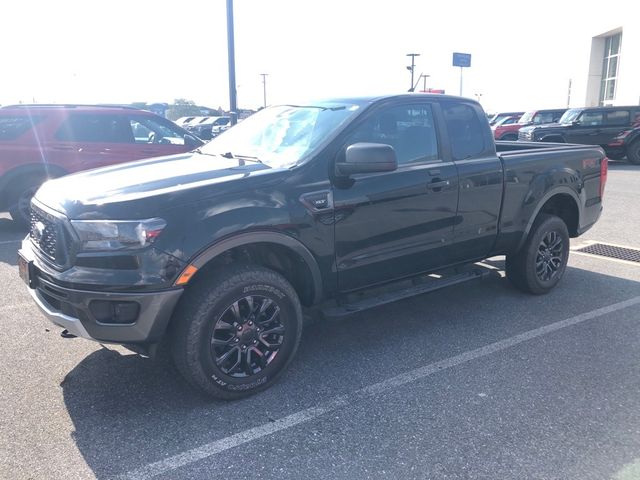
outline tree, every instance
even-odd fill
[[[181,98],[179,99],[175,99],[173,104],[169,108],[166,113],[166,117],[171,120],[174,121],[182,117],[189,116],[198,116],[202,115],[200,108],[196,105],[194,101]]]

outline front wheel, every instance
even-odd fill
[[[31,205],[31,200],[44,180],[40,178],[32,178],[19,181],[11,188],[9,196],[10,207],[9,208],[9,212],[15,223],[23,227],[28,226],[30,222]]]
[[[570,241],[567,227],[563,220],[556,216],[548,214],[539,214],[524,245],[517,253],[506,256],[506,273],[508,278],[515,287],[525,292],[535,294],[543,294],[548,292],[557,285],[566,270],[569,254]]]
[[[171,338],[173,357],[177,368],[189,383],[210,396],[228,400],[244,397],[269,387],[285,369],[295,354],[300,340],[302,328],[302,311],[296,292],[286,279],[277,273],[262,267],[246,265],[226,267],[208,277],[197,279],[198,283],[185,293],[172,320]]]

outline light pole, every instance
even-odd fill
[[[267,102],[266,97],[267,99],[266,90],[266,77],[270,74],[265,73],[261,73],[263,86],[263,107],[266,108],[267,104]]]
[[[425,92],[427,91],[426,84],[427,78],[431,75],[421,74],[421,78],[423,79],[423,92]]]
[[[414,79],[415,61],[415,57],[420,56],[420,54],[414,53],[408,53],[410,54],[406,54],[406,56],[411,57],[411,65],[406,67],[411,73],[411,80],[409,92],[413,92],[415,88],[414,85]]]
[[[227,29],[228,51],[229,88],[230,108],[231,125],[235,125],[237,122],[237,94],[236,87],[235,64],[234,32],[233,7],[233,0],[226,0],[227,20]]]

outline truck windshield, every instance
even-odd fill
[[[255,158],[273,168],[286,168],[296,164],[319,145],[325,139],[336,131],[343,123],[357,112],[358,105],[322,105],[306,106],[285,105],[266,108],[234,126],[201,148],[202,153]]]
[[[568,109],[563,115],[560,119],[559,122],[561,124],[570,124],[578,117],[581,112],[581,109]]]
[[[518,124],[522,124],[526,125],[532,122],[534,116],[536,112],[537,111],[530,111],[525,113],[524,113],[520,119],[519,118]]]

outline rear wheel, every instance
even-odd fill
[[[640,165],[640,139],[631,143],[627,148],[626,155],[629,162],[633,164]]]
[[[172,321],[171,339],[173,356],[177,368],[189,383],[210,396],[230,400],[253,394],[270,386],[284,370],[293,357],[299,344],[302,328],[302,311],[296,292],[284,277],[275,272],[259,266],[234,266],[225,268],[206,278],[202,278],[185,293]]]
[[[535,294],[543,294],[548,292],[557,285],[565,272],[568,260],[570,241],[567,227],[563,220],[556,216],[547,214],[539,214],[524,245],[516,254],[506,256],[506,273],[508,278],[515,287],[525,292]]]

